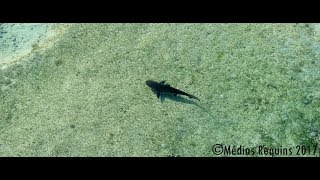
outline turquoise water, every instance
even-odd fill
[[[294,152],[287,156],[319,156],[312,153],[297,154],[299,144],[318,149],[320,140],[319,131],[319,105],[320,101],[319,80],[319,24],[72,24],[68,30],[61,34],[58,41],[41,53],[34,53],[23,61],[2,69],[0,73],[0,123],[0,156],[7,156],[237,156],[272,156],[259,153],[259,147],[264,146],[268,149],[290,149]],[[164,80],[172,86],[199,97],[200,102],[181,97],[166,96],[159,100],[146,85],[145,81],[151,79],[158,81]],[[240,149],[238,154],[216,154],[212,151],[215,144],[221,144],[225,147]]]
[[[24,59],[28,59],[29,53],[34,53],[33,50],[37,47],[43,45],[43,42],[48,40],[54,36],[53,24],[26,23],[5,23],[0,25],[0,42],[1,46],[0,51],[0,68],[3,69],[10,65],[15,63]]]

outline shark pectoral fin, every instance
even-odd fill
[[[161,81],[162,82],[158,82],[163,85],[164,85],[165,81]]]
[[[160,96],[160,93],[157,93],[157,97],[159,100]]]

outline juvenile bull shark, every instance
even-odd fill
[[[177,96],[178,94],[187,96],[191,99],[196,99],[200,101],[200,99],[196,97],[195,96],[182,91],[172,87],[168,84],[165,84],[165,81],[163,81],[159,82],[159,83],[152,80],[147,80],[146,83],[146,85],[152,89],[157,95],[158,98],[160,98],[160,95],[164,93],[174,94],[172,95]]]

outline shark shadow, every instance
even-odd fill
[[[163,103],[165,99],[169,99],[173,101],[180,102],[178,103],[183,103],[197,106],[198,107],[205,111],[206,113],[210,115],[211,118],[214,118],[211,113],[197,103],[191,100],[184,97],[177,95],[179,96],[175,96],[171,94],[167,93],[164,93],[160,95],[160,99],[161,103]]]

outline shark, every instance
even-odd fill
[[[171,95],[177,96],[178,94],[187,96],[191,99],[195,99],[199,101],[201,100],[195,96],[182,91],[178,89],[172,87],[168,84],[165,84],[165,81],[157,82],[153,80],[147,80],[146,83],[147,86],[151,88],[153,92],[154,92],[157,96],[159,100],[161,94],[166,93],[173,94]]]

